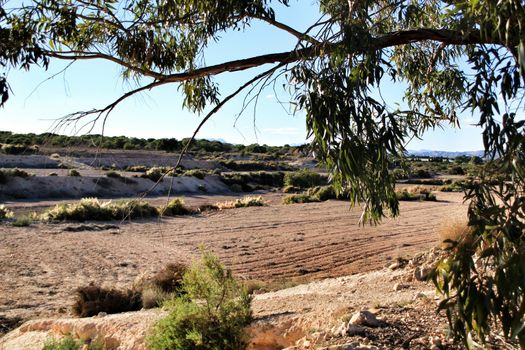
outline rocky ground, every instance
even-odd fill
[[[291,349],[460,349],[460,345],[446,335],[446,318],[440,313],[436,313],[436,305],[438,298],[432,285],[418,280],[427,269],[441,257],[441,252],[434,249],[414,260],[397,262],[382,270],[314,282],[278,291],[256,295],[253,302],[255,321],[249,330],[251,340],[250,349],[266,350]],[[165,315],[165,311],[156,309],[117,315],[101,315],[91,318],[30,321],[0,340],[0,349],[34,349],[50,338],[70,333],[82,339],[103,338],[110,349],[145,349],[144,340],[152,324]]]

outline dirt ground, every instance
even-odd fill
[[[37,317],[66,315],[70,313],[74,289],[92,282],[115,287],[129,287],[139,275],[157,270],[169,262],[189,262],[199,255],[199,247],[205,247],[216,253],[227,266],[233,269],[236,275],[246,279],[267,280],[295,279],[301,281],[351,275],[356,273],[376,270],[388,265],[398,257],[408,257],[437,245],[439,240],[436,231],[443,222],[466,214],[466,206],[462,201],[462,193],[438,193],[438,202],[402,202],[400,218],[387,219],[379,226],[358,226],[360,209],[350,209],[348,203],[344,201],[288,205],[280,205],[281,194],[266,194],[269,206],[244,208],[207,213],[194,216],[133,222],[37,224],[19,228],[7,225],[0,227],[0,320],[32,319]],[[189,206],[225,200],[227,196],[196,196],[185,198]],[[42,203],[19,202],[9,204],[21,210],[24,206],[38,206]],[[159,204],[167,199],[159,198],[152,202]]]

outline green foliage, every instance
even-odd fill
[[[285,196],[282,200],[283,204],[306,203],[314,202],[318,202],[321,200],[316,196],[314,196],[302,193],[303,194],[294,194]]]
[[[123,77],[152,83],[138,87],[138,92],[168,83],[177,83],[184,96],[183,106],[200,113],[210,104],[221,108],[219,88],[212,75],[275,63],[273,68],[247,82],[238,91],[255,83],[265,86],[278,76],[287,76],[296,109],[304,111],[311,148],[326,167],[335,186],[347,189],[351,203],[364,207],[363,221],[377,222],[390,213],[395,216],[400,212],[395,190],[395,178],[391,171],[406,158],[406,145],[414,138],[422,137],[427,130],[449,124],[458,125],[457,111],[466,111],[480,119],[475,122],[482,130],[486,158],[498,161],[499,172],[507,176],[487,179],[483,173],[490,170],[490,164],[484,164],[478,181],[468,190],[466,199],[472,200],[468,217],[476,236],[470,253],[479,252],[482,265],[493,267],[490,273],[477,270],[471,255],[453,251],[437,275],[436,282],[447,298],[443,306],[449,313],[452,328],[466,343],[473,331],[482,343],[490,330],[490,321],[498,321],[507,339],[519,341],[525,349],[523,262],[523,185],[525,121],[519,118],[525,91],[525,6],[522,0],[409,1],[373,0],[363,2],[331,0],[317,2],[324,21],[312,24],[307,34],[286,29],[287,34],[296,34],[298,42],[290,52],[276,53],[203,67],[205,48],[213,41],[220,42],[223,32],[247,29],[255,19],[280,29],[288,28],[275,20],[277,4],[292,5],[288,0],[267,1],[235,0],[225,2],[187,0],[155,3],[131,0],[122,8],[116,0],[79,2],[45,0],[21,5],[16,1],[0,7],[0,65],[6,71],[15,68],[29,69],[34,64],[48,65],[49,57],[60,57],[68,60],[102,58],[116,63],[123,67]],[[388,105],[379,93],[386,82],[405,88],[404,103]],[[106,109],[74,113],[65,122],[77,122],[78,118],[108,113],[116,106],[112,104]],[[0,77],[0,107],[7,99],[10,92],[6,77]],[[268,146],[245,147],[254,152],[268,152]],[[184,304],[187,312],[197,305]]]
[[[413,190],[404,189],[400,191],[396,191],[396,196],[397,200],[402,201],[436,201],[437,199],[435,195],[429,191],[425,189],[421,189]]]
[[[112,170],[113,171],[109,171],[106,173],[106,177],[118,179],[122,179],[122,175],[121,174],[117,172]]]
[[[292,167],[284,163],[275,163],[263,161],[248,160],[242,161],[226,160],[228,161],[221,161],[218,163],[222,166],[235,171],[289,171],[294,170]],[[245,152],[247,150],[242,150]]]
[[[302,188],[307,188],[315,186],[323,185],[326,183],[326,179],[319,174],[311,170],[308,169],[304,169],[299,171],[293,172],[289,172],[284,175],[284,186],[292,186]]]
[[[141,292],[132,289],[126,290],[109,289],[94,285],[88,285],[90,286],[81,287],[76,290],[76,297],[72,309],[73,313],[80,317],[88,317],[95,316],[102,312],[109,314],[140,310],[142,306]]]
[[[145,172],[149,169],[145,166],[141,165],[133,165],[135,166],[130,166],[126,167],[125,171],[136,172]]]
[[[10,224],[15,227],[25,227],[29,226],[33,223],[33,219],[29,216],[24,216],[20,217],[16,217],[14,221]],[[0,210],[1,212],[1,208]]]
[[[204,253],[201,261],[193,264],[184,275],[182,285],[183,295],[166,304],[170,314],[156,324],[151,335],[148,339],[148,343],[152,350],[186,349],[190,350],[238,350],[245,349],[246,343],[244,328],[250,324],[252,318],[250,308],[251,298],[232,276],[231,271],[224,268],[217,258],[208,253]]]
[[[464,169],[460,166],[455,166],[450,169],[449,170],[449,174],[452,175],[465,175],[465,173]]]
[[[170,200],[168,204],[166,206],[162,207],[161,207],[159,211],[162,216],[171,216],[186,215],[190,215],[194,213],[194,211],[185,206],[184,201],[182,198],[175,198],[171,200]]]
[[[68,334],[60,340],[53,339],[46,341],[44,345],[43,350],[103,350],[106,348],[101,341],[94,341],[87,344],[80,340],[77,340]]]
[[[68,176],[77,177],[81,176],[80,172],[79,171],[75,169],[71,169],[68,173]]]
[[[38,146],[31,146],[20,144],[2,144],[0,148],[1,153],[16,155],[21,154],[33,154],[38,153],[39,149]]]
[[[172,168],[166,167],[152,167],[145,172],[145,174],[141,175],[141,177],[150,179],[151,180],[155,182],[157,182],[163,178],[163,176],[176,176],[176,174],[173,170]]]
[[[347,191],[338,192],[338,190],[332,185],[327,185],[323,186],[319,186],[313,187],[307,190],[307,195],[317,197],[321,201],[325,201],[331,199],[348,199]]]
[[[230,209],[247,207],[258,206],[264,206],[266,205],[262,197],[263,196],[245,196],[245,197],[238,199],[233,200],[235,201],[228,201],[217,203],[214,205],[219,209]]]
[[[6,184],[8,181],[9,177],[17,177],[26,178],[32,176],[32,175],[27,172],[26,171],[15,168],[16,169],[0,169],[0,184]]]
[[[91,220],[95,221],[118,220],[128,219],[147,218],[158,216],[158,210],[145,201],[139,200],[130,200],[101,202],[95,198],[84,198],[76,203],[58,204],[54,207],[43,212],[38,218],[44,221],[63,221],[67,220],[76,221],[82,221]]]
[[[4,205],[0,205],[0,221],[2,220],[9,219],[13,217],[13,212]]]
[[[478,341],[483,343],[486,336],[492,332],[495,324],[500,325],[505,339],[518,342],[521,348],[525,348],[525,324],[523,316],[525,305],[525,274],[523,268],[525,261],[525,245],[523,238],[525,231],[524,193],[525,185],[525,135],[513,139],[516,135],[509,134],[507,142],[508,152],[493,168],[487,168],[479,180],[470,184],[466,191],[466,199],[472,201],[469,207],[469,226],[473,235],[469,240],[455,243],[450,249],[450,256],[436,267],[432,277],[438,289],[445,297],[439,308],[446,310],[453,331],[465,340],[469,340],[472,332],[476,334]],[[512,176],[512,182],[497,180],[503,171],[508,171]]]
[[[229,186],[232,191],[237,192],[242,192],[240,191],[248,192],[252,191],[256,188],[269,188],[282,187],[284,180],[284,173],[280,172],[276,172],[258,171],[260,172],[240,173],[223,173],[221,177],[222,181]]]
[[[204,179],[207,174],[207,172],[203,170],[199,169],[190,169],[192,170],[188,170],[183,173],[183,176],[187,176],[191,177],[191,176],[195,177],[199,179]]]

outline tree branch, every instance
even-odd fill
[[[329,54],[337,47],[345,45],[344,41],[335,43],[327,43],[323,47],[313,46],[301,49],[278,53],[267,54],[248,58],[230,61],[219,64],[174,74],[164,74],[148,70],[142,70],[118,58],[100,53],[94,53],[87,55],[63,54],[51,51],[45,52],[51,57],[62,59],[74,60],[102,58],[123,66],[145,75],[158,79],[164,83],[181,82],[228,72],[240,71],[273,63],[279,63],[286,64],[318,57],[320,53]],[[385,34],[372,39],[370,44],[365,47],[355,49],[356,55],[370,50],[378,50],[390,47],[425,41],[435,41],[450,45],[489,44],[506,45],[494,39],[482,39],[478,30],[466,33],[445,29],[420,28],[416,30],[398,31]]]

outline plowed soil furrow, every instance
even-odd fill
[[[188,262],[199,255],[199,246],[205,246],[216,254],[237,274],[247,278],[267,280],[301,276],[305,279],[331,277],[375,270],[388,264],[399,256],[409,256],[438,244],[437,229],[442,222],[466,215],[466,207],[460,194],[439,194],[441,202],[405,202],[401,204],[401,216],[395,219],[386,219],[378,226],[359,226],[358,221],[361,213],[359,209],[350,210],[348,202],[340,201],[292,205],[280,205],[280,195],[272,194],[267,195],[270,206],[227,210],[188,217],[179,217],[131,223],[113,222],[118,228],[99,231],[66,232],[66,228],[81,225],[77,223],[53,224],[34,224],[29,227],[16,228],[8,225],[0,226],[0,296],[0,313],[28,318],[69,312],[75,288],[93,282],[120,287],[129,287],[140,274],[155,271],[167,263],[177,261]],[[188,205],[217,202],[217,198],[200,196],[194,199],[186,198]]]

